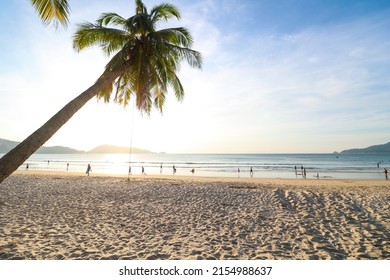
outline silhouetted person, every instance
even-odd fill
[[[89,173],[92,172],[91,165],[89,164],[88,163],[86,173],[89,177]]]
[[[26,167],[25,171],[26,170],[30,169],[29,168],[29,164],[27,162]]]
[[[66,171],[70,170],[69,169],[69,163],[67,163],[67,167]]]
[[[388,180],[388,172],[386,168],[384,168],[385,180]]]
[[[145,170],[143,166],[142,167],[142,174],[145,175],[146,175],[145,172]]]
[[[176,172],[176,168],[174,164],[173,166],[173,174],[177,173]]]
[[[250,176],[253,177],[253,168],[251,166],[250,171]]]

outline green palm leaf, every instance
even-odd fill
[[[152,8],[151,13],[150,11],[151,21],[154,23],[159,21],[160,20],[167,20],[173,18],[180,20],[181,17],[180,12],[176,7],[170,4],[161,4]]]
[[[70,9],[67,0],[29,0],[41,18],[42,22],[47,25],[52,22],[56,28],[60,23],[63,27],[67,27],[69,22],[69,15]]]
[[[96,21],[98,25],[102,26],[106,26],[110,24],[115,25],[123,26],[126,25],[126,19],[115,13],[103,13],[100,18]]]
[[[186,61],[190,66],[201,69],[202,63],[201,53],[191,49],[194,40],[186,28],[180,27],[157,30],[156,26],[159,21],[174,18],[180,19],[180,12],[174,5],[164,4],[153,7],[148,14],[148,10],[140,0],[136,0],[136,15],[126,19],[114,13],[105,13],[94,23],[84,23],[79,25],[73,40],[75,50],[80,51],[87,47],[98,46],[108,55],[114,54],[106,67],[105,73],[115,70],[121,69],[122,73],[111,85],[101,90],[97,97],[107,102],[111,100],[111,95],[115,92],[113,99],[117,103],[127,106],[134,95],[137,108],[142,112],[150,113],[152,106],[162,112],[169,87],[173,90],[178,101],[182,101],[184,96],[184,89],[177,75],[182,61]]]
[[[107,28],[99,25],[86,22],[82,24],[78,25],[79,30],[73,41],[73,46],[75,50],[80,51],[88,47],[97,45],[101,47],[104,52],[108,55],[110,55],[114,52],[119,50],[127,43],[128,39],[128,35],[125,31],[117,29],[111,28]]]

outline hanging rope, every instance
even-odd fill
[[[128,182],[130,182],[130,176],[132,173],[131,166],[132,156],[133,138],[134,120],[135,102],[135,100],[134,99],[133,106],[133,107],[131,115],[131,129],[130,134],[131,132],[130,138],[129,155],[129,161],[128,178]]]

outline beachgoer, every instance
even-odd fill
[[[238,177],[240,177],[240,168],[238,166]]]
[[[173,174],[177,173],[176,172],[176,168],[174,164],[173,166]]]
[[[89,164],[88,163],[86,173],[89,177],[89,173],[92,172],[91,165]]]
[[[131,166],[129,166],[129,169],[128,174],[131,175],[132,175]]]
[[[384,168],[385,180],[388,180],[388,172],[386,168]]]
[[[195,169],[191,169],[191,173],[194,174],[195,173]]]
[[[297,166],[295,164],[295,173],[297,176]]]
[[[161,162],[160,167],[160,174],[162,174],[162,171],[163,167]]]
[[[26,170],[30,169],[29,168],[29,164],[27,162],[26,166]]]
[[[69,163],[67,163],[67,167],[66,171],[70,170],[69,169]]]
[[[145,175],[146,175],[145,172],[145,170],[143,166],[142,167],[142,174]]]
[[[253,168],[251,166],[250,171],[250,176],[253,177]]]
[[[303,174],[303,178],[307,179],[306,178],[306,169],[304,169]]]

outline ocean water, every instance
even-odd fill
[[[318,177],[328,179],[384,179],[384,168],[390,168],[390,154],[131,154],[33,154],[24,165],[20,166],[18,170],[25,170],[28,162],[29,170],[64,171],[85,173],[88,164],[92,165],[92,173],[115,174],[122,174],[127,175],[130,167],[133,174],[141,174],[142,166],[147,174],[154,174],[173,175],[173,165],[177,171],[175,175],[223,177],[236,177],[249,178],[252,167],[254,178],[302,178],[301,171],[301,165],[306,171],[306,177],[310,179]],[[295,172],[296,165],[298,173]],[[190,171],[194,169],[194,174]]]

